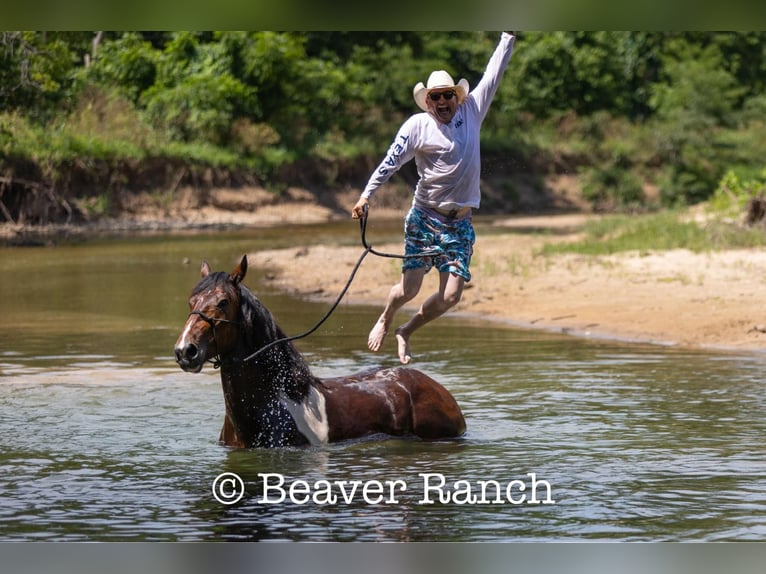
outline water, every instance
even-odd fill
[[[705,541],[766,539],[765,356],[705,353],[662,347],[584,340],[557,334],[521,330],[472,318],[446,317],[417,334],[418,367],[450,388],[465,412],[469,432],[462,440],[429,442],[381,437],[311,449],[233,450],[216,444],[224,412],[218,373],[209,367],[197,375],[183,373],[173,362],[172,347],[186,316],[186,296],[197,279],[200,259],[207,258],[214,269],[231,269],[243,253],[292,241],[316,241],[338,236],[333,225],[288,230],[260,230],[226,235],[95,241],[74,246],[0,250],[2,320],[0,339],[0,540],[113,541],[299,540],[326,541],[544,541],[554,540]],[[366,333],[380,309],[341,305],[324,327],[298,344],[320,376],[342,375],[373,366],[395,364],[391,346],[380,356],[365,351]],[[323,481],[397,482],[405,487],[376,505],[357,493],[352,501],[303,503],[302,497],[267,504],[263,477],[283,477],[284,488]],[[324,313],[326,305],[298,301],[269,290],[258,269],[251,269],[245,282],[258,293],[288,333],[302,332]],[[211,490],[213,480],[224,471],[237,474],[245,483],[246,495],[234,506],[217,502]],[[442,475],[456,497],[442,504],[435,489],[425,492],[423,474],[430,474],[429,485]],[[471,501],[464,486],[476,497],[482,481],[497,480],[503,495]]]

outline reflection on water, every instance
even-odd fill
[[[172,362],[172,346],[186,315],[186,297],[197,276],[198,263],[183,265],[183,259],[209,258],[214,268],[229,268],[244,252],[275,241],[266,236],[179,238],[0,252],[4,274],[0,296],[6,302],[0,351],[0,534],[2,540],[332,540],[379,541],[654,540],[766,540],[766,412],[762,356],[698,353],[667,348],[583,340],[457,317],[445,318],[417,335],[417,366],[451,389],[464,410],[469,430],[462,440],[430,442],[401,439],[364,440],[314,449],[230,450],[216,444],[223,408],[218,372],[208,368],[200,375],[183,374]],[[394,364],[392,347],[379,356],[365,350],[366,332],[379,310],[343,305],[319,332],[299,344],[320,376],[342,375],[378,364]],[[263,474],[283,475],[286,485],[301,481],[400,481],[407,486],[392,503],[369,505],[360,497],[334,504],[263,503]],[[424,504],[423,473],[443,474],[449,485],[465,480],[477,493],[480,481],[525,482],[527,490],[512,493],[531,495],[531,475],[551,485],[553,504]],[[263,289],[252,270],[248,279],[290,334],[302,331],[323,314],[326,306],[299,302]],[[246,496],[232,507],[216,502],[210,489],[214,478],[224,472],[234,472],[245,480]]]

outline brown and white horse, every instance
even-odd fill
[[[270,312],[242,282],[247,272],[247,260],[245,256],[231,273],[212,272],[207,262],[201,265],[201,278],[189,297],[190,314],[175,345],[176,361],[183,370],[196,373],[201,371],[205,362],[211,361],[220,366],[226,415],[219,440],[225,445],[239,447],[279,447],[326,443],[379,434],[399,436],[413,435],[426,439],[457,437],[465,432],[465,421],[457,402],[444,387],[420,371],[402,367],[371,370],[348,376],[321,379],[313,375],[307,363],[290,341],[279,342],[251,359],[254,352],[285,336]]]

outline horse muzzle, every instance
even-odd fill
[[[202,369],[206,359],[206,354],[204,350],[191,342],[186,344],[177,344],[175,348],[175,358],[178,365],[186,372],[199,373]]]

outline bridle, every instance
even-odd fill
[[[232,324],[237,325],[242,325],[241,321],[234,321],[226,319],[209,317],[209,316],[200,311],[195,310],[190,312],[188,316],[197,315],[203,320],[209,324],[214,330],[216,322]]]
[[[210,317],[201,311],[193,310],[188,314],[187,319],[193,315],[196,315],[211,326],[213,340],[218,350],[218,346],[216,338],[216,323],[225,323],[239,326],[243,325],[241,321],[234,321],[226,319]],[[205,360],[211,363],[214,369],[218,369],[221,365],[223,361],[222,360],[219,354],[212,358]]]

